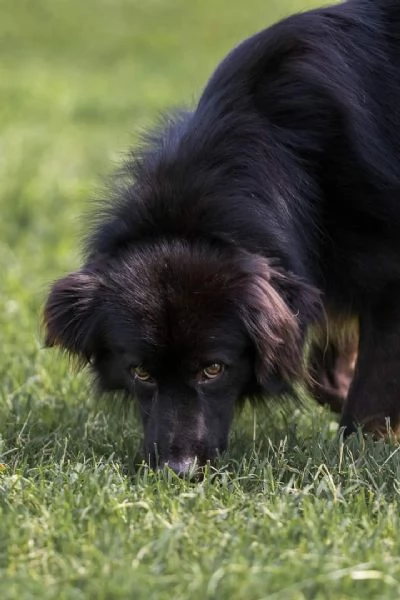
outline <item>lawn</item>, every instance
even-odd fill
[[[313,3],[301,0],[0,0],[0,420],[0,599],[58,599],[217,600],[396,599],[400,597],[400,457],[397,444],[355,439],[343,446],[330,413],[312,405],[286,416],[260,408],[255,416],[249,408],[237,419],[229,452],[214,471],[208,471],[202,483],[195,484],[166,473],[155,474],[136,464],[141,432],[133,415],[122,413],[116,401],[95,402],[85,373],[75,374],[65,358],[41,347],[40,312],[49,282],[79,265],[79,241],[84,222],[83,216],[127,148],[164,107],[193,103],[218,60],[240,39],[284,15]]]

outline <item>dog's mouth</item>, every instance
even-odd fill
[[[178,475],[186,475],[192,471],[196,471],[200,466],[196,456],[190,457],[192,456],[186,456],[179,459],[172,459],[166,462],[164,465],[173,471]]]
[[[164,463],[164,468],[166,467],[170,469],[180,476],[198,476],[202,469],[204,465],[200,465],[197,456],[189,457],[191,456],[187,456],[180,459],[171,459]]]
[[[212,473],[217,472],[215,460],[208,460],[204,463],[200,463],[196,457],[192,458],[186,457],[178,461],[172,460],[166,462],[162,468],[160,466],[159,470],[163,470],[167,473],[170,469],[177,476],[182,479],[190,480],[193,483],[201,483],[205,478],[207,473]]]
[[[209,449],[202,454],[190,453],[190,452],[177,456],[162,457],[157,454],[157,444],[154,444],[154,453],[151,455],[148,454],[148,463],[151,468],[159,470],[169,469],[179,476],[183,477],[198,478],[203,472],[205,467],[215,464],[215,461],[220,457],[222,452],[226,449],[226,443],[220,448]]]

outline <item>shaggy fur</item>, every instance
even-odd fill
[[[146,455],[152,464],[168,462],[177,472],[186,471],[195,459],[202,464],[225,448],[235,405],[244,398],[269,397],[287,393],[295,383],[304,379],[317,400],[342,411],[341,423],[350,433],[359,422],[373,434],[385,430],[388,417],[394,430],[400,425],[400,6],[396,0],[350,0],[342,4],[295,15],[255,35],[234,49],[215,71],[194,110],[166,119],[162,132],[150,135],[145,148],[131,158],[107,208],[99,212],[88,241],[86,260],[81,270],[54,283],[44,313],[48,345],[57,345],[91,364],[104,389],[122,389],[137,398],[144,425]],[[223,366],[216,379],[205,378],[204,368],[215,362]],[[309,347],[310,377],[305,377],[304,348]],[[138,366],[150,375],[142,382],[133,369]]]

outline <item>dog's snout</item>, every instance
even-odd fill
[[[188,420],[178,419],[177,424],[160,418],[158,414],[154,414],[152,420],[145,430],[144,452],[149,465],[154,469],[161,470],[168,468],[180,476],[190,475],[196,478],[207,464],[213,464],[226,447],[227,435],[222,436],[220,431],[216,428],[207,428],[204,423],[198,436],[194,435],[197,431]],[[192,420],[197,423],[195,414]]]
[[[198,464],[197,457],[193,456],[194,457],[186,457],[178,459],[171,459],[166,462],[165,465],[179,475],[184,475],[188,473],[191,469],[195,469]]]

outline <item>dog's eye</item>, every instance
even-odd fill
[[[206,379],[210,380],[215,379],[221,375],[224,369],[224,366],[220,363],[215,362],[202,369],[202,376]]]
[[[143,382],[148,382],[152,381],[152,378],[150,374],[145,368],[140,365],[136,366],[132,366],[130,369],[131,374],[140,381]]]

